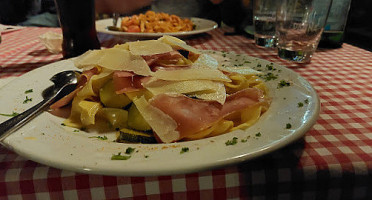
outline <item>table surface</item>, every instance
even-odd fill
[[[218,29],[186,40],[189,44],[200,49],[209,49],[239,53],[261,58],[289,67],[309,81],[317,91],[321,102],[321,112],[316,124],[298,141],[270,154],[234,166],[197,173],[155,177],[123,177],[82,174],[49,167],[26,159],[0,146],[0,199],[150,199],[259,199],[263,198],[284,199],[372,199],[372,57],[372,53],[348,44],[338,49],[318,49],[310,64],[296,64],[279,59],[274,50],[256,47],[252,39],[239,35],[225,36],[226,29]],[[44,28],[30,27],[11,32],[3,33],[0,48],[0,86],[29,71],[61,59],[61,54],[50,54],[37,38],[48,31],[61,32],[55,28]],[[117,43],[123,43],[122,39],[104,34],[98,34],[102,47],[110,47]]]

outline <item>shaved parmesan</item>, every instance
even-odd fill
[[[192,68],[172,70],[165,70],[161,69],[154,72],[153,76],[159,79],[164,80],[176,81],[193,80],[210,80],[227,82],[231,82],[231,80],[224,74],[220,71],[216,69],[201,68],[193,67]]]
[[[74,63],[77,68],[84,68],[88,66],[95,66],[98,62],[104,55],[100,50],[90,50],[79,56],[74,59]]]
[[[182,49],[191,52],[195,54],[201,54],[201,52],[197,49],[193,47],[186,44],[187,43],[175,37],[167,35],[164,35],[164,36],[158,39],[160,41],[166,44],[172,45],[171,46],[175,49],[177,50]]]
[[[236,73],[244,75],[255,75],[262,74],[262,72],[257,71],[247,66],[241,66],[237,67],[233,66],[228,67],[224,66],[225,67],[219,67],[218,69],[222,71],[232,73]]]
[[[168,44],[161,42],[157,40],[148,40],[144,41],[128,42],[130,52],[134,55],[151,55],[165,53],[173,51],[172,47]]]
[[[113,47],[113,48],[117,48],[124,49],[129,51],[129,44],[127,43],[123,43],[125,44],[118,44]]]
[[[145,120],[152,128],[162,142],[167,143],[168,143],[179,140],[180,139],[180,135],[178,131],[176,130],[177,128],[177,123],[168,115],[163,112],[159,109],[149,104],[146,100],[144,96],[139,97],[141,98],[134,98],[133,101],[139,111]]]
[[[216,101],[222,104],[225,102],[226,97],[226,93],[225,88],[223,83],[207,80],[199,80],[177,81],[151,80],[144,84],[144,87],[148,90],[155,96],[159,94],[165,93],[188,94],[192,96],[196,97],[200,99]]]
[[[211,56],[207,54],[201,54],[198,58],[193,64],[193,66],[204,67],[208,68],[217,69],[219,65],[218,61],[214,58]]]
[[[225,87],[223,83],[218,82],[216,85],[217,87],[213,92],[207,93],[202,93],[198,92],[193,94],[190,94],[199,99],[200,99],[212,101],[216,101],[221,104],[224,104],[226,100],[226,91]]]
[[[81,68],[88,66],[92,66],[98,65],[107,69],[112,70],[120,70],[131,71],[136,74],[146,76],[151,75],[152,72],[146,62],[141,56],[132,54],[127,50],[120,48],[109,48],[111,49],[106,49],[89,51],[76,59],[75,62],[76,67]]]

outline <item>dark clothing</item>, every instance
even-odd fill
[[[36,26],[58,26],[58,22],[54,0],[0,0],[0,23],[3,24],[15,25]]]

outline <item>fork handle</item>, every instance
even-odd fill
[[[54,98],[47,98],[49,99],[45,99],[27,110],[16,116],[0,124],[0,142],[2,142],[6,137],[29,121],[51,104],[51,103]]]

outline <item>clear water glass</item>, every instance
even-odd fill
[[[256,45],[269,48],[277,46],[276,45],[275,27],[276,22],[277,0],[255,0],[254,3],[253,11],[254,31],[254,37]]]
[[[279,57],[284,59],[301,63],[309,63],[318,45],[328,16],[332,0],[282,0],[280,5],[279,5],[276,17],[276,30],[278,54]]]

